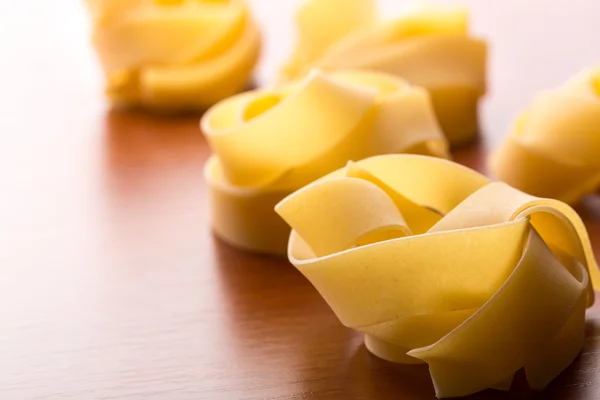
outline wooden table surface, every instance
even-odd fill
[[[229,247],[213,237],[208,222],[206,189],[201,170],[209,151],[198,127],[198,116],[167,118],[140,113],[107,111],[101,92],[101,77],[88,44],[85,13],[77,0],[8,2],[0,16],[0,191],[0,399],[433,399],[432,386],[425,367],[392,365],[367,353],[360,335],[343,327],[310,284],[286,260],[253,255]],[[471,1],[475,30],[492,41],[490,92],[482,109],[483,143],[456,152],[457,161],[482,170],[486,149],[497,144],[517,110],[526,104],[536,90],[557,85],[583,66],[598,61],[600,3],[595,0]],[[533,398],[583,400],[600,399],[600,311],[589,311],[587,340],[581,357],[543,392],[533,393],[519,378],[509,394],[491,391],[470,397],[474,399]],[[288,20],[294,3],[257,0],[252,3],[268,37],[265,59],[258,70],[258,82],[265,82],[290,49],[291,31]],[[597,253],[600,257],[600,200],[591,196],[578,207],[589,229]],[[394,10],[394,0],[386,2],[385,9]]]

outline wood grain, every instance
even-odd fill
[[[67,0],[36,3],[37,13],[31,14],[29,2],[13,2],[0,17],[0,41],[5,56],[0,63],[1,94],[0,199],[0,399],[433,399],[433,390],[426,368],[391,364],[368,354],[359,335],[343,327],[311,285],[285,260],[254,255],[235,250],[215,239],[210,230],[202,168],[209,151],[198,127],[198,116],[162,117],[136,112],[107,112],[101,96],[101,80],[85,34],[85,19],[80,4]],[[593,12],[599,10],[595,1],[573,0],[569,22],[554,26],[564,1],[530,2],[472,2],[480,30],[488,29],[499,47],[493,62],[492,93],[483,112],[486,136],[480,145],[458,150],[455,160],[484,171],[486,149],[496,143],[514,113],[540,86],[556,84],[597,54],[575,39],[582,29],[590,29]],[[575,363],[543,392],[531,392],[519,378],[510,394],[490,391],[469,398],[475,399],[540,398],[562,400],[593,400],[600,394],[600,312],[595,308],[589,312],[586,347]],[[591,196],[578,206],[600,257],[600,199]],[[518,35],[528,18],[532,18],[544,9],[550,34],[532,33],[524,43]],[[293,5],[264,0],[256,2],[256,13],[263,21],[273,17]],[[288,45],[274,41],[279,47],[266,53],[268,66],[282,59]],[[577,54],[570,58],[548,59],[568,49]],[[545,24],[532,21],[532,30]],[[527,48],[534,54],[524,61]]]

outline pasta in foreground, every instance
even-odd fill
[[[575,211],[563,202],[530,196],[500,182],[492,182],[475,171],[443,159],[414,155],[385,155],[354,162],[304,187],[286,198],[276,206],[276,211],[292,228],[288,251],[289,260],[306,276],[328,303],[343,324],[364,333],[366,347],[377,356],[398,363],[428,363],[437,397],[463,396],[489,388],[509,389],[514,373],[524,367],[530,387],[542,389],[574,360],[583,346],[586,306],[593,304],[592,282],[597,289],[600,277],[585,227]]]
[[[361,71],[347,71],[328,74],[316,70],[300,81],[268,89],[255,90],[232,97],[216,105],[202,117],[201,127],[214,154],[207,161],[204,174],[210,188],[211,216],[215,233],[230,244],[253,251],[285,255],[290,228],[272,211],[276,203],[298,188],[344,165],[348,160],[382,154],[402,152],[448,157],[448,146],[433,113],[428,93],[424,89],[412,86],[391,75]]]

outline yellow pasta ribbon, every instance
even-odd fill
[[[108,96],[115,105],[140,106],[165,111],[175,111],[205,109],[243,89],[248,83],[249,77],[258,58],[260,46],[260,34],[251,17],[244,0],[87,0],[93,19],[93,40],[106,75]]]
[[[600,67],[585,70],[556,89],[539,94],[528,109],[518,118],[511,131],[499,148],[490,158],[490,168],[497,178],[521,190],[538,196],[551,197],[570,203],[576,202],[583,196],[597,190],[600,186]]]
[[[447,144],[433,113],[428,93],[424,89],[412,86],[393,76],[380,73],[343,71],[329,74],[315,71],[300,81],[272,88],[256,90],[234,96],[216,105],[202,117],[201,127],[213,152],[205,167],[205,177],[210,188],[212,221],[215,233],[228,242],[239,247],[266,253],[285,254],[290,228],[272,211],[276,203],[295,190],[325,174],[343,166],[349,160],[381,154],[404,152],[448,157]]]
[[[430,92],[436,115],[446,136],[453,145],[473,140],[478,130],[477,109],[478,100],[486,91],[486,67],[487,47],[485,42],[468,34],[468,16],[465,10],[447,10],[427,8],[404,17],[388,21],[377,20],[374,0],[307,0],[298,12],[297,19],[299,41],[294,53],[282,72],[282,79],[292,79],[301,76],[314,67],[327,71],[350,68],[375,70],[395,74],[411,83],[425,88]]]
[[[365,159],[330,174],[295,192],[277,205],[276,210],[292,228],[288,251],[288,258],[315,286],[343,324],[364,333],[366,347],[380,358],[399,363],[428,363],[437,397],[463,396],[489,388],[509,389],[515,371],[524,368],[530,387],[542,389],[574,360],[584,344],[585,306],[593,304],[593,292],[589,277],[598,288],[600,277],[585,227],[575,211],[560,201],[533,197],[499,182],[492,182],[477,172],[446,160],[416,155],[385,155]]]

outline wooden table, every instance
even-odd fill
[[[101,94],[101,78],[87,43],[85,18],[80,4],[73,0],[46,2],[11,2],[0,16],[0,134],[3,142],[0,152],[0,399],[433,399],[433,391],[426,367],[392,365],[371,355],[364,349],[361,336],[343,327],[313,288],[286,260],[253,255],[230,248],[212,236],[208,221],[206,189],[201,170],[209,151],[198,127],[198,117],[163,118],[137,113],[107,112]],[[486,148],[496,144],[517,110],[528,102],[534,91],[558,84],[581,67],[596,60],[600,33],[596,23],[600,5],[594,0],[572,0],[567,4],[558,0],[472,2],[475,28],[493,40],[491,93],[482,112],[485,142],[456,152],[456,160],[482,170]],[[583,400],[600,399],[600,312],[593,308],[588,315],[587,339],[583,353],[569,369],[541,393],[533,394],[519,378],[510,394],[488,391],[471,399],[537,398]],[[256,0],[256,14],[262,21],[273,20],[265,27],[270,41],[265,63],[259,69],[259,81],[264,81],[285,55],[289,24],[279,16],[293,8],[292,3]],[[579,208],[600,257],[600,199],[590,197]]]

